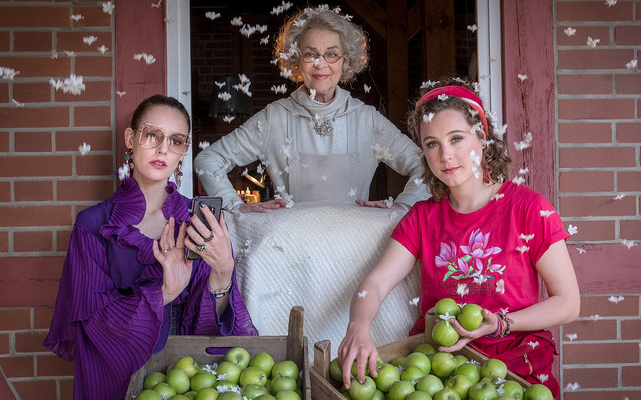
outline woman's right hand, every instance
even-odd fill
[[[154,240],[152,246],[153,252],[157,260],[161,265],[163,269],[163,277],[162,292],[164,305],[169,304],[186,288],[189,283],[193,266],[193,261],[186,259],[184,254],[186,230],[186,223],[183,222],[179,230],[177,241],[174,239],[175,217],[170,217],[168,222],[163,229],[160,240]]]
[[[356,361],[357,372],[356,379],[361,383],[365,380],[365,369],[368,368],[371,376],[376,378],[377,374],[376,367],[378,355],[377,349],[370,335],[369,329],[361,326],[349,325],[348,327],[347,332],[338,349],[338,354],[339,364],[343,373],[343,384],[348,390],[351,385],[351,371],[354,361]]]
[[[239,207],[239,211],[242,213],[251,213],[255,212],[260,213],[264,213],[270,210],[286,207],[287,203],[282,199],[275,199],[265,202],[253,203],[241,204]]]

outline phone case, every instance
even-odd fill
[[[198,203],[202,202],[207,205],[217,220],[219,220],[222,207],[222,197],[200,196],[196,196],[192,201],[192,206],[193,218],[198,217],[208,229],[212,229],[205,218]],[[188,248],[187,259],[192,260],[199,259],[202,257],[196,252],[189,249]]]

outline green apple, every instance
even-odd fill
[[[432,373],[440,378],[444,379],[451,375],[457,367],[454,357],[451,353],[443,352],[439,352],[434,355],[432,362]]]
[[[363,383],[359,383],[357,379],[351,379],[351,385],[349,389],[349,394],[353,400],[371,400],[375,394],[377,389],[376,385],[374,381],[370,376],[366,376]]]
[[[386,397],[385,393],[378,389],[377,389],[372,399],[370,400],[385,400],[386,398]]]
[[[270,389],[271,394],[276,395],[279,391],[286,390],[295,391],[297,387],[296,379],[289,376],[280,376],[273,378],[271,382]]]
[[[143,389],[150,389],[157,384],[163,382],[165,382],[166,376],[164,373],[160,372],[152,372],[148,374],[144,377],[143,384]]]
[[[389,400],[403,400],[411,393],[415,391],[415,386],[410,382],[401,380],[394,383],[390,388],[388,395]]]
[[[480,366],[475,363],[470,363],[468,362],[461,365],[459,365],[453,373],[453,375],[466,375],[474,384],[480,380]]]
[[[523,398],[525,400],[552,400],[553,398],[552,392],[545,385],[539,384],[534,384],[528,387],[527,387],[524,393]]]
[[[167,368],[165,372],[165,374],[168,374],[171,370],[175,368],[176,362],[175,362],[171,364],[167,367]]]
[[[180,368],[175,368],[167,374],[166,379],[166,383],[172,386],[176,390],[176,394],[183,394],[191,389],[191,385],[190,378],[186,372]]]
[[[196,399],[197,400],[217,400],[218,398],[218,392],[215,388],[211,387],[209,388],[205,388],[201,389],[197,392]]]
[[[457,363],[457,366],[459,366],[463,364],[468,362],[469,361],[468,358],[463,355],[457,354],[459,355],[455,355],[455,359]]]
[[[269,394],[269,390],[265,386],[253,384],[244,385],[240,393],[249,400],[253,400],[259,396],[265,394]]]
[[[240,386],[244,386],[252,384],[256,385],[265,386],[267,380],[267,376],[265,372],[261,368],[253,366],[249,366],[242,371],[239,380]]]
[[[433,400],[462,400],[460,396],[454,389],[445,387],[439,391],[433,396]]]
[[[242,371],[241,367],[237,364],[229,361],[222,361],[218,366],[217,370],[217,375],[219,379],[229,382],[233,385],[237,385]]]
[[[205,371],[200,371],[190,378],[190,386],[191,390],[198,392],[201,388],[212,387],[216,384],[217,378],[215,374],[211,372]]]
[[[329,369],[329,373],[332,379],[333,379],[338,382],[342,382],[343,378],[342,371],[338,362],[338,357],[336,357],[330,362]]]
[[[164,400],[163,396],[158,392],[154,390],[150,389],[146,389],[142,391],[136,396],[136,400]]]
[[[428,374],[423,377],[417,382],[415,386],[417,391],[427,392],[429,394],[433,397],[437,392],[444,388],[443,381],[438,377],[432,374]]]
[[[446,379],[445,386],[453,389],[460,395],[461,399],[467,399],[471,386],[473,386],[475,382],[472,382],[467,376],[463,375],[454,375]]]
[[[496,382],[499,378],[503,380],[505,379],[508,371],[506,364],[502,361],[494,358],[490,358],[483,363],[480,370],[481,377],[488,377],[492,382]]]
[[[443,346],[448,347],[454,345],[459,339],[459,334],[449,322],[444,320],[437,322],[432,329],[432,338],[438,343]]]
[[[400,373],[396,367],[389,363],[385,363],[377,367],[377,377],[373,378],[377,388],[383,392],[388,392],[392,384],[400,379]]]
[[[276,400],[301,400],[301,397],[297,392],[288,390],[285,390],[278,392],[275,397]]]
[[[249,364],[251,359],[249,352],[243,348],[239,347],[235,347],[228,350],[224,357],[224,361],[228,361],[236,364],[240,366],[241,370],[246,368]]]
[[[165,382],[164,382],[156,384],[153,388],[153,390],[160,394],[164,399],[168,399],[170,397],[175,395],[176,394],[176,389],[172,386]]]
[[[462,307],[461,311],[457,319],[461,326],[467,330],[472,331],[478,328],[481,324],[483,320],[483,308],[477,304],[469,303]]]
[[[422,343],[418,345],[411,351],[414,352],[419,352],[429,356],[436,353],[436,350],[431,344],[427,343]]]
[[[188,396],[182,395],[177,394],[169,398],[168,400],[189,400]]]
[[[404,399],[407,400],[432,400],[432,398],[427,392],[417,391],[411,393]]]
[[[257,353],[250,361],[249,366],[257,367],[263,370],[268,377],[270,377],[272,369],[275,364],[273,357],[270,354],[262,352],[264,353]]]
[[[524,395],[524,390],[520,383],[510,380],[504,381],[501,387],[504,395],[509,396],[514,400],[522,400]]]
[[[229,391],[230,392],[225,392],[220,394],[218,398],[218,400],[243,400],[241,395],[235,392]]]
[[[434,307],[434,311],[437,316],[443,315],[447,315],[455,318],[461,313],[461,309],[453,298],[444,298],[439,300]]]
[[[397,367],[400,366],[404,368],[406,364],[406,357],[402,356],[398,356],[400,357],[396,357],[390,361],[391,364]]]
[[[413,366],[409,366],[401,372],[400,377],[401,380],[412,382],[416,382],[417,381],[424,376],[427,375],[423,370],[417,367],[412,365]]]
[[[295,362],[289,360],[281,361],[275,364],[272,369],[272,375],[271,373],[272,378],[279,377],[291,377],[297,379],[299,375],[299,369]]]
[[[190,400],[195,400],[197,396],[197,392],[192,390],[189,391],[184,394],[185,398],[186,397]]]
[[[269,394],[266,394],[258,396],[255,400],[276,400],[276,398]]]
[[[425,374],[430,373],[431,369],[431,362],[427,355],[423,353],[419,352],[413,352],[406,357],[406,363],[407,367],[411,366],[415,366],[419,368],[425,372]]]
[[[200,369],[194,358],[189,356],[186,356],[179,359],[175,364],[175,368],[179,368],[184,370],[190,378],[197,373]]]
[[[493,383],[491,382],[483,382],[479,381],[473,385],[469,390],[469,400],[492,400],[498,398],[498,393]]]

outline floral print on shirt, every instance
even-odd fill
[[[435,263],[437,267],[447,267],[448,271],[442,280],[445,281],[449,278],[457,280],[464,278],[473,278],[480,283],[484,281],[494,273],[502,274],[505,268],[502,264],[492,264],[492,255],[500,253],[503,249],[488,245],[490,233],[483,234],[479,228],[471,233],[468,244],[460,246],[462,256],[457,258],[457,247],[451,240],[449,244],[442,241],[440,248],[440,254],[435,257]]]

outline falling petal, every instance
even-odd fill
[[[568,232],[570,235],[574,235],[579,232],[577,227],[570,224],[568,227]]]
[[[105,54],[108,50],[108,48],[106,46],[102,45],[96,49],[102,54]]]
[[[616,5],[618,0],[606,0],[605,3],[608,7],[612,7],[612,6]]]
[[[570,37],[576,34],[576,29],[572,28],[573,27],[569,27],[565,29],[564,32],[566,36]]]
[[[125,162],[118,170],[118,174],[119,178],[121,181],[125,179],[130,176],[130,170],[129,166],[127,162]]]
[[[348,193],[349,196],[352,197],[356,196],[356,188],[350,188],[349,192]]]
[[[595,48],[600,41],[600,39],[593,39],[592,37],[588,37],[587,41],[587,45],[592,48]]]
[[[422,84],[420,88],[423,89],[432,87],[441,82],[439,81],[433,81],[430,80],[422,82]]]
[[[416,297],[414,298],[408,302],[410,303],[408,304],[412,305],[417,306],[419,302],[419,297]]]
[[[316,90],[312,88],[313,89],[309,89],[309,98],[312,100],[314,100],[316,96]]]
[[[4,79],[13,80],[15,76],[15,75],[19,75],[20,71],[16,71],[13,69],[5,67],[0,67],[0,79]]]
[[[620,200],[623,199],[626,195],[624,194],[618,194],[612,199],[616,200]]]
[[[638,60],[636,59],[634,59],[632,60],[626,64],[626,68],[631,70],[637,68],[638,64]]]
[[[624,298],[623,296],[611,296],[608,300],[613,303],[616,304],[617,304],[625,299]]]
[[[548,211],[544,210],[541,210],[540,213],[541,216],[544,217],[548,217],[556,212],[553,210]]]
[[[127,93],[124,91],[116,91],[116,94],[120,97],[124,96]]]
[[[84,16],[80,14],[74,14],[70,16],[70,19],[75,20],[73,21],[77,22],[82,19],[84,19]]]
[[[91,149],[91,145],[87,144],[88,143],[83,142],[83,144],[79,146],[78,151],[79,149],[80,154],[83,156],[89,153]]]
[[[435,113],[432,112],[428,114],[424,114],[422,119],[424,123],[427,123],[431,122],[435,114]]]
[[[98,40],[98,38],[92,35],[91,36],[85,37],[83,37],[83,42],[88,45],[90,45],[96,41]]]
[[[210,143],[205,141],[201,141],[200,143],[199,141],[199,148],[203,150],[204,150],[211,145],[210,144]]]
[[[438,100],[444,101],[448,99],[449,98],[447,94],[442,94],[438,96]]]
[[[472,32],[476,32],[478,29],[477,25],[475,24],[471,25],[469,25],[467,26],[467,30],[471,31]]]
[[[547,374],[540,374],[536,376],[538,378],[540,382],[547,382],[549,379],[549,375]]]
[[[624,239],[620,242],[629,249],[637,245],[637,244],[633,242],[635,241]]]
[[[602,317],[600,315],[596,314],[592,315],[591,314],[590,319],[592,319],[593,321],[597,321],[602,319]]]
[[[414,178],[414,183],[416,186],[420,186],[424,182],[423,178],[416,178],[415,180]]]
[[[520,175],[524,175],[528,173],[529,172],[529,168],[527,167],[523,169],[519,169],[518,175],[519,174]]]
[[[151,6],[152,8],[156,8],[160,9],[162,2],[162,0],[160,0],[156,3],[152,3]]]
[[[575,333],[571,333],[573,334],[566,334],[566,337],[571,341],[575,340],[576,338],[577,340],[578,335]]]
[[[463,283],[459,283],[457,287],[457,295],[462,297],[468,294],[469,293],[469,289],[467,288],[467,284]]]
[[[522,253],[523,253],[529,250],[529,247],[525,246],[519,246],[521,247],[517,247],[516,250]]]
[[[518,74],[517,76],[520,81],[522,82],[527,79],[528,79],[528,75],[522,74]]]
[[[587,251],[586,250],[584,247],[580,246],[579,246],[576,248],[579,254],[583,254]]]
[[[234,17],[230,22],[232,26],[236,26],[240,27],[243,26],[242,20],[241,17]]]
[[[493,200],[497,200],[497,201],[504,197],[504,194],[502,193],[498,193],[492,197]]]
[[[206,12],[205,15],[206,18],[212,20],[212,21],[221,16],[221,14],[213,11],[209,12]]]
[[[113,1],[109,1],[107,2],[103,2],[102,5],[102,11],[107,14],[112,15],[112,14],[114,10],[115,6],[112,2]]]
[[[267,45],[269,42],[269,35],[267,35],[267,36],[260,39],[260,44]]]
[[[377,143],[376,143],[374,147],[373,148],[372,147],[375,158],[379,161],[391,160],[391,155],[389,147],[384,147]]]
[[[363,290],[363,291],[358,293],[359,298],[365,298],[368,292],[367,290]]]
[[[280,72],[280,76],[287,79],[287,78],[291,77],[292,73],[292,70],[287,68],[282,68],[284,69]]]
[[[522,233],[519,237],[521,239],[525,240],[526,243],[530,240],[534,238],[536,236],[533,234],[527,235]]]
[[[524,178],[520,176],[517,176],[512,179],[513,184],[520,185],[525,183],[525,179]]]
[[[568,384],[565,389],[567,390],[571,390],[573,392],[580,388],[580,387],[579,383],[575,382],[573,383],[568,383]]]
[[[532,347],[532,349],[536,348],[539,344],[539,342],[537,341],[531,341],[527,343],[528,345]]]
[[[218,98],[224,101],[229,101],[231,98],[231,94],[227,92],[219,92],[217,96]]]
[[[16,107],[24,107],[24,103],[21,103],[12,98],[11,101]]]
[[[365,93],[370,93],[371,88],[372,87],[366,84],[364,84],[364,89]]]
[[[231,123],[235,118],[235,116],[234,116],[227,115],[223,117],[223,121],[229,123]]]
[[[385,204],[387,208],[391,208],[393,205],[394,201],[392,197],[387,198],[389,199],[384,200]]]

